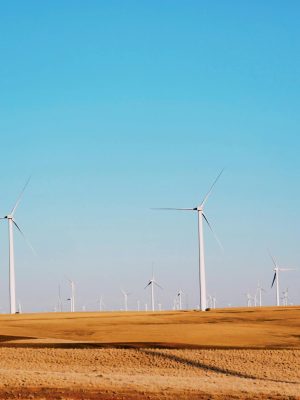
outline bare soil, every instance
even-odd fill
[[[3,315],[0,318],[0,399],[101,399],[130,399],[216,399],[300,399],[300,309],[296,307],[277,308],[222,310],[204,313],[196,312],[153,313],[124,313],[26,314],[13,316]]]

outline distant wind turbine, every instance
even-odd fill
[[[262,288],[260,283],[258,282],[257,290],[259,297],[259,306],[262,307],[262,292],[265,292],[265,289]]]
[[[71,296],[68,300],[70,301],[70,308],[71,312],[75,312],[75,285],[74,281],[68,278],[67,278],[70,284],[71,288]]]
[[[16,311],[16,293],[15,272],[14,249],[14,236],[13,231],[14,225],[19,232],[20,232],[31,249],[34,251],[32,247],[26,238],[24,234],[18,225],[15,220],[14,215],[19,205],[25,190],[31,178],[29,178],[26,183],[21,192],[14,206],[9,214],[0,219],[8,219],[9,245],[9,285],[10,307],[10,313],[15,315]]]
[[[179,310],[182,310],[182,300],[183,292],[180,288],[177,293],[178,302],[179,304],[178,303],[179,307]]]
[[[288,292],[288,288],[284,291],[283,292],[283,304],[284,306],[288,306],[289,297]]]
[[[163,289],[156,281],[154,277],[154,275],[152,272],[152,277],[149,281],[147,285],[146,285],[144,289],[145,289],[149,286],[151,286],[151,307],[152,311],[155,311],[155,307],[154,294],[154,285],[155,285],[161,289]]]
[[[103,304],[103,299],[102,294],[97,302],[98,304],[98,311],[102,312],[104,303]]]
[[[212,298],[212,308],[215,309],[216,307],[216,298],[214,295]]]
[[[251,307],[252,305],[252,297],[250,293],[245,293],[245,295],[247,299],[247,307]]]
[[[61,313],[63,310],[63,305],[61,295],[61,287],[59,283],[58,290],[58,309]]]
[[[124,297],[124,307],[125,311],[128,311],[128,295],[130,295],[130,293],[128,292],[126,292],[122,289],[120,289]]]
[[[222,174],[224,170],[223,168],[211,186],[209,190],[202,201],[197,207],[191,208],[153,208],[156,210],[167,210],[190,211],[196,211],[198,215],[198,229],[199,251],[199,276],[200,298],[200,309],[204,312],[207,308],[206,287],[205,264],[204,247],[203,224],[203,218],[212,232],[217,242],[221,248],[223,248],[211,225],[209,221],[204,213],[204,207],[216,183]]]
[[[269,253],[274,265],[274,274],[272,282],[271,287],[272,288],[276,280],[276,305],[279,306],[280,306],[280,297],[279,292],[280,294],[279,287],[279,272],[292,271],[297,270],[297,268],[291,267],[293,268],[287,267],[279,267],[274,257]]]

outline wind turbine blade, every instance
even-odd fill
[[[276,279],[276,274],[278,273],[275,272],[271,286],[271,288],[272,288]]]
[[[150,284],[151,286],[152,281],[148,281],[150,282],[143,288],[146,289]]]
[[[15,221],[16,220],[12,220],[14,225],[15,225],[15,226],[19,231],[23,237],[25,241],[31,250],[34,254],[34,255],[38,255],[37,254],[35,250],[28,239],[27,239],[25,235],[18,225]]]
[[[11,211],[11,215],[13,216],[20,202],[25,190],[31,179],[31,176],[30,176],[27,181],[19,195],[19,196],[12,210]]]
[[[292,271],[297,270],[300,268],[292,267],[280,267],[279,270],[282,271]]]
[[[151,208],[151,210],[172,210],[187,211],[195,211],[198,209],[196,208]]]
[[[222,251],[224,251],[223,245],[222,244],[218,238],[218,237],[214,231],[212,227],[204,213],[202,213],[203,217],[208,225],[210,229],[213,234],[214,237]]]
[[[271,254],[269,250],[268,251],[269,255],[271,259],[272,260],[275,267],[277,267],[277,264],[275,259],[272,254]]]
[[[163,290],[163,287],[162,287],[155,281],[152,282],[158,287]]]
[[[203,207],[208,199],[215,185],[221,176],[224,170],[224,168],[223,168],[218,175],[214,181],[206,195],[201,203],[201,207]]]

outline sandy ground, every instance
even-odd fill
[[[91,313],[0,316],[0,399],[7,399],[147,399],[300,399],[300,308],[285,309],[241,310],[218,311],[213,313],[188,312],[144,314],[107,313],[103,314]]]

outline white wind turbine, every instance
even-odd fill
[[[247,299],[247,307],[251,307],[252,305],[252,297],[250,293],[245,293],[245,295]]]
[[[182,300],[183,292],[180,288],[177,293],[178,300],[179,310],[182,310]]]
[[[155,311],[155,307],[154,294],[154,285],[155,285],[161,289],[163,289],[156,281],[154,277],[154,275],[152,272],[152,277],[149,281],[147,285],[146,285],[144,289],[145,289],[149,286],[151,286],[151,307],[152,311]]]
[[[29,178],[26,183],[21,192],[15,204],[10,213],[4,217],[0,219],[8,219],[9,245],[9,284],[10,306],[10,313],[15,315],[16,311],[16,293],[15,272],[14,249],[14,236],[13,232],[14,226],[16,227],[32,250],[34,252],[33,248],[27,240],[24,234],[16,222],[14,216],[17,209],[19,205],[24,192],[31,178]]]
[[[63,310],[63,304],[61,294],[61,287],[59,283],[58,288],[58,309],[61,313]]]
[[[128,295],[130,295],[130,293],[128,292],[126,292],[122,289],[120,289],[124,297],[124,307],[125,311],[128,311]]]
[[[212,308],[215,309],[216,307],[216,298],[214,295],[212,298]]]
[[[101,295],[97,301],[98,305],[98,311],[102,312],[104,304],[103,300],[103,296]]]
[[[72,280],[68,278],[67,278],[70,284],[71,288],[71,297],[66,300],[69,300],[70,302],[70,310],[71,312],[75,312],[75,282]]]
[[[271,287],[272,288],[276,280],[276,305],[279,306],[280,306],[280,297],[279,292],[280,294],[279,287],[279,272],[292,271],[297,270],[297,268],[291,267],[293,268],[287,267],[289,268],[283,267],[279,267],[274,257],[269,253],[274,265],[274,274],[272,282]]]
[[[284,306],[288,306],[289,297],[288,292],[288,288],[284,291],[283,292],[283,304]]]
[[[264,290],[259,282],[258,283],[257,290],[259,297],[259,306],[262,307],[262,292],[265,292],[265,288]]]
[[[200,310],[205,311],[207,307],[206,285],[205,266],[204,244],[203,227],[203,219],[205,220],[208,226],[212,232],[218,244],[222,249],[222,246],[212,227],[204,213],[204,207],[216,183],[222,174],[224,170],[223,168],[216,178],[203,200],[197,207],[191,208],[155,208],[155,210],[167,210],[190,211],[196,211],[198,215],[198,229],[199,251],[199,276],[200,298]]]
[[[216,297],[214,296],[209,295],[208,298],[208,304],[209,308],[215,309],[216,307]]]

